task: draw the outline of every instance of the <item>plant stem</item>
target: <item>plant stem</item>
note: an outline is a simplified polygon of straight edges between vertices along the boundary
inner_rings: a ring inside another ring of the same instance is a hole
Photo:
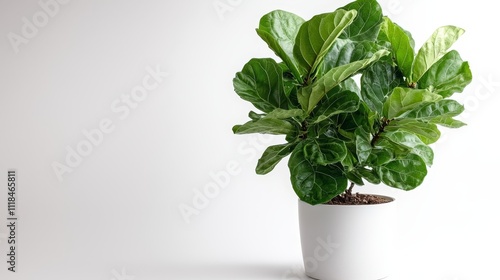
[[[386,119],[384,118],[378,132],[374,135],[372,141],[371,140],[371,145],[373,148],[380,137],[380,135],[384,132],[385,128],[389,125],[392,120]]]
[[[346,192],[349,196],[352,196],[352,192],[355,185],[352,181],[351,184],[349,188]]]
[[[299,135],[299,138],[303,140],[307,139],[308,125],[307,121],[303,121],[301,125],[301,135]]]

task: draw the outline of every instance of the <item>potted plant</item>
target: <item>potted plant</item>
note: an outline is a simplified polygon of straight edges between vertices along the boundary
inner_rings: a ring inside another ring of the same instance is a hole
[[[448,49],[465,32],[461,28],[450,26],[439,27],[417,52],[410,33],[386,17],[376,0],[357,0],[332,12],[316,15],[307,21],[296,15],[282,10],[272,11],[261,18],[257,33],[281,61],[270,58],[252,58],[233,79],[235,92],[243,99],[252,103],[260,112],[249,112],[250,122],[232,127],[235,134],[261,133],[285,136],[286,143],[268,147],[257,163],[256,174],[267,174],[283,159],[288,156],[291,184],[299,199],[299,213],[302,246],[306,275],[318,279],[340,279],[344,280],[381,279],[389,274],[386,255],[390,241],[391,225],[389,218],[393,199],[384,196],[353,193],[353,186],[370,182],[408,191],[421,185],[433,160],[434,154],[430,146],[441,137],[438,125],[450,128],[461,128],[465,123],[453,118],[463,112],[464,106],[449,98],[455,93],[462,92],[472,79],[468,63],[463,61],[457,51]]]

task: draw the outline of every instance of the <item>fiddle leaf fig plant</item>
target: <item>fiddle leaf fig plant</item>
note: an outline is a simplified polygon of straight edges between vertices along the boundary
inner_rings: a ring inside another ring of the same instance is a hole
[[[316,15],[307,21],[292,13],[280,10],[273,11],[263,16],[256,31],[278,58],[252,58],[236,75],[233,81],[235,91],[242,99],[252,103],[258,112],[249,112],[249,122],[232,127],[235,134],[263,133],[284,136],[286,143],[268,147],[259,160],[256,169],[256,174],[268,174],[282,160],[287,157],[292,187],[300,199],[312,205],[326,203],[340,195],[351,195],[353,185],[363,185],[365,181],[409,191],[421,185],[434,158],[433,150],[429,146],[437,141],[441,135],[438,126],[458,128],[466,124],[454,118],[464,111],[464,106],[449,98],[454,94],[462,92],[472,79],[469,63],[463,61],[457,51],[449,49],[464,32],[460,27],[448,26],[438,28],[419,50],[415,52],[415,44],[411,34],[385,16],[376,0],[357,0],[332,12]]]

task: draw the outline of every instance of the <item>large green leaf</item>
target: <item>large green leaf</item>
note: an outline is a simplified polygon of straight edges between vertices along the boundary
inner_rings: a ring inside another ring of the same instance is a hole
[[[358,128],[355,132],[356,142],[356,152],[359,162],[363,164],[367,161],[372,151],[372,149],[370,133],[366,131],[362,128]]]
[[[294,55],[300,65],[306,69],[309,74],[314,73],[333,44],[334,42],[347,26],[352,23],[357,14],[355,10],[350,11],[338,10],[334,12],[315,16],[310,20],[302,24],[296,38],[296,41],[294,47]]]
[[[283,119],[293,118],[297,118],[301,119],[304,115],[304,111],[300,109],[294,109],[286,110],[279,108],[275,109],[273,111],[266,115],[266,117],[270,118]]]
[[[359,168],[358,171],[361,176],[369,182],[373,184],[380,184],[381,182],[380,176],[379,175],[375,170],[371,170],[363,168]]]
[[[325,57],[323,65],[323,71],[327,72],[332,69],[339,66],[351,63],[355,61],[366,59],[371,57],[372,55],[383,48],[380,45],[373,42],[368,41],[356,42],[346,39],[337,39],[330,50]]]
[[[345,170],[349,170],[354,169],[355,166],[357,166],[358,160],[357,160],[355,155],[347,148],[347,151],[346,156],[341,162],[342,165]],[[345,146],[347,147],[347,145]]]
[[[376,0],[358,0],[346,5],[341,9],[347,10],[351,10],[353,9],[357,11],[357,16],[351,25],[348,26],[340,37],[343,38],[348,38],[354,41],[375,41],[378,35],[382,21],[382,9]]]
[[[379,50],[369,58],[354,62],[334,68],[327,72],[326,74],[311,85],[303,88],[298,92],[299,101],[302,107],[308,114],[312,111],[325,95],[328,92],[340,84],[340,83],[349,78],[378,60],[382,57],[390,53],[386,50]]]
[[[305,73],[304,69],[299,65],[294,56],[293,51],[295,40],[301,25],[306,21],[298,16],[292,13],[280,10],[275,10],[263,16],[260,21],[259,28],[256,30],[258,34],[269,46],[275,53],[279,57],[284,61],[295,77],[300,82],[302,82],[302,77]]]
[[[277,108],[288,109],[288,100],[283,89],[283,72],[280,66],[272,59],[251,59],[244,67],[242,71],[237,73],[233,81],[234,89],[237,94],[243,99],[252,103],[255,107],[264,112],[268,113]]]
[[[388,140],[394,144],[408,149],[408,151],[421,157],[428,166],[432,165],[434,157],[434,154],[431,148],[426,145],[414,134],[404,131],[388,131],[381,134],[380,137]]]
[[[285,120],[280,120],[280,119],[264,117],[260,119],[250,121],[242,125],[237,125],[233,127],[233,132],[236,134],[246,134],[257,133],[279,135],[285,135],[294,133],[298,129],[289,122]]]
[[[358,96],[360,95],[360,89],[358,85],[354,79],[350,78],[345,80],[338,86],[343,90],[346,91],[350,91],[355,93],[359,95]]]
[[[467,125],[464,122],[454,119],[451,117],[440,117],[431,120],[430,123],[437,124],[438,124],[445,127],[452,128],[459,128]]]
[[[259,160],[256,169],[256,173],[260,175],[265,175],[272,171],[275,167],[282,159],[291,154],[296,144],[294,143],[286,143],[288,144],[277,145],[271,146],[266,149],[262,156]]]
[[[428,145],[436,142],[440,138],[441,134],[438,128],[435,124],[422,122],[417,120],[407,119],[403,119],[401,120],[396,120],[392,121],[389,125],[385,127],[384,131],[393,131],[391,132],[400,131],[404,131],[415,134],[423,143]]]
[[[346,146],[344,142],[334,138],[322,137],[315,139],[309,139],[305,141],[304,147],[304,151],[306,158],[310,159],[313,163],[324,166],[337,163],[341,161],[345,158],[347,154],[347,150]]]
[[[460,104],[456,101],[447,99],[431,103],[424,103],[414,108],[405,114],[405,118],[424,121],[429,122],[436,124],[450,125],[450,122],[454,120],[452,118],[461,114],[464,110],[464,106]]]
[[[311,159],[307,158],[304,149],[304,143],[302,142],[293,151],[288,163],[291,175],[291,182],[295,192],[301,200],[310,204],[314,205],[328,202],[333,198],[346,190],[347,186],[347,179],[339,167],[330,165],[324,166],[315,164]]]
[[[364,186],[363,176],[362,176],[358,170],[354,169],[353,170],[347,171],[345,172],[348,180],[356,185],[360,186]]]
[[[454,51],[450,51],[439,60],[431,66],[418,82],[419,88],[426,88],[435,93],[445,97],[449,97],[458,92],[462,92],[467,85],[472,81],[472,74],[470,70],[468,62],[463,62],[458,52]]]
[[[415,52],[412,46],[412,40],[406,31],[386,17],[384,17],[384,21],[381,27],[381,33],[384,35],[381,38],[388,41],[392,46],[394,58],[399,68],[406,78],[411,77],[412,66],[415,56]]]
[[[422,76],[430,69],[432,65],[438,61],[458,39],[465,31],[459,27],[451,26],[444,26],[437,29],[432,35],[424,44],[419,51],[415,59],[412,72],[411,81],[415,82],[419,81]]]
[[[371,110],[382,115],[383,105],[386,99],[392,92],[395,88],[404,82],[402,78],[397,75],[393,66],[385,62],[377,62],[365,70],[361,78],[361,96]]]
[[[365,103],[361,103],[357,111],[352,113],[344,113],[331,117],[335,124],[335,129],[344,137],[350,140],[355,141],[355,130],[362,129],[366,131],[370,131],[373,125],[371,122],[369,109],[363,104]]]
[[[377,137],[373,143],[374,149],[371,153],[377,152],[377,156],[381,155],[381,158],[372,157],[370,154],[369,162],[372,167],[380,166],[386,164],[388,159],[391,160],[399,157],[402,155],[407,155],[410,151],[406,146],[398,145],[391,141],[386,138],[381,137]],[[388,151],[390,153],[384,153]],[[386,161],[385,163],[382,162]]]
[[[349,113],[354,112],[358,109],[360,101],[358,96],[356,93],[349,91],[333,91],[332,94],[328,93],[325,97],[315,113],[316,117],[312,119],[312,123],[318,123],[323,121],[335,115],[343,113]]]
[[[394,155],[391,147],[386,145],[385,147],[376,147],[371,150],[371,154],[367,160],[367,164],[372,167],[379,167],[386,164],[394,159]]]
[[[248,115],[250,119],[255,121],[260,119],[266,116],[266,114],[259,114],[253,111],[250,111]]]
[[[434,94],[426,90],[421,90],[406,88],[397,87],[393,91],[389,98],[385,101],[383,108],[383,116],[389,119],[406,116],[407,113],[414,108],[415,108],[422,104],[426,104],[430,102],[434,102],[443,98],[440,95]]]
[[[412,190],[421,185],[427,173],[427,169],[424,160],[415,154],[408,154],[407,157],[395,159],[380,167],[376,168],[381,179],[384,184],[396,188],[408,191]]]

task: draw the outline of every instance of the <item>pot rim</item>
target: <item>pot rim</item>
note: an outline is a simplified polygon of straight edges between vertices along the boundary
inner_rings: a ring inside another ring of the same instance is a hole
[[[352,205],[346,205],[326,204],[322,204],[312,205],[308,203],[303,201],[299,198],[298,199],[299,203],[305,205],[313,207],[373,207],[382,206],[394,203],[397,200],[393,197],[384,195],[374,194],[366,194],[362,193],[365,195],[371,195],[380,197],[390,199],[390,201],[385,203],[372,204]]]

